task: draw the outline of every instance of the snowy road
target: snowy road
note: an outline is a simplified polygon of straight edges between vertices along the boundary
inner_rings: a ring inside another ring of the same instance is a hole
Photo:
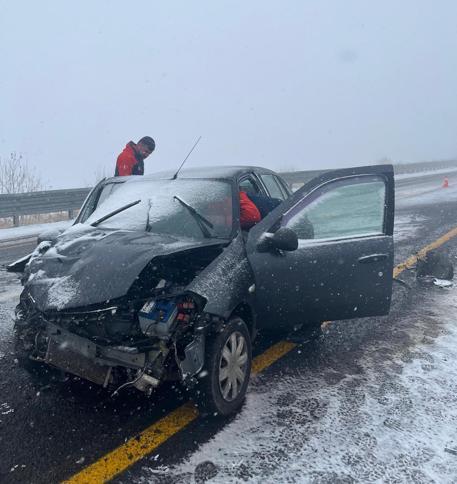
[[[323,336],[314,342],[300,342],[300,335],[294,335],[300,345],[253,380],[245,406],[239,415],[227,422],[198,419],[114,481],[119,482],[205,482],[204,471],[217,483],[234,482],[457,482],[457,384],[455,363],[457,354],[457,290],[417,285],[412,272],[405,272],[401,277],[412,286],[410,290],[395,285],[393,310],[388,317],[336,322],[328,326]],[[171,387],[152,400],[139,395],[127,394],[114,401],[102,392],[83,386],[47,385],[34,382],[15,365],[11,350],[12,316],[19,286],[16,277],[0,272],[0,482],[57,482],[74,474],[181,404],[179,394]],[[397,192],[396,259],[397,264],[457,225],[457,173],[449,178],[451,189],[440,189],[438,176],[416,184],[399,184]],[[0,250],[0,261],[4,262],[22,254]],[[457,257],[457,241],[451,241],[446,246]],[[272,343],[266,340],[259,343],[259,353]]]
[[[249,482],[275,483],[283,482],[343,483],[358,482],[410,482],[417,483],[440,482],[456,482],[457,423],[457,289],[417,288],[407,311],[400,319],[377,321],[365,321],[372,333],[361,338],[360,323],[336,322],[318,342],[302,345],[292,354],[287,356],[287,364],[276,367],[254,381],[244,410],[239,416],[178,466],[164,466],[149,470],[145,465],[143,482],[192,482],[202,463],[210,462],[217,468],[212,483]],[[348,325],[356,334],[347,342]],[[169,481],[162,479],[172,476]]]

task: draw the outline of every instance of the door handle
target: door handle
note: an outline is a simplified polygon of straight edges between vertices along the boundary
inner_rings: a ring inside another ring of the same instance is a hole
[[[359,263],[363,263],[363,264],[376,262],[382,260],[384,260],[388,258],[388,254],[387,254],[381,253],[383,254],[373,254],[365,256],[360,257],[358,260]]]

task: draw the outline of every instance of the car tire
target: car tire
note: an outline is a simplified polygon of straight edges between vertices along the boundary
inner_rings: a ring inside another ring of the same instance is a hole
[[[205,354],[205,365],[198,384],[194,390],[194,398],[201,409],[206,414],[227,416],[239,410],[245,398],[251,370],[252,354],[250,333],[244,321],[238,317],[234,317],[225,324],[220,332],[208,337]]]

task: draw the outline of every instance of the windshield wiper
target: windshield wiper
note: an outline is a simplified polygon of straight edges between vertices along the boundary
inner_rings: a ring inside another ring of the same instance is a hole
[[[194,208],[186,202],[176,195],[173,198],[175,199],[188,210],[196,221],[201,230],[205,238],[211,238],[212,236],[211,232],[208,229],[208,227],[212,229],[214,228],[214,225]]]
[[[131,207],[136,205],[141,202],[141,199],[135,201],[121,207],[111,212],[92,223],[90,225],[94,227],[96,227],[101,223],[115,215]]]

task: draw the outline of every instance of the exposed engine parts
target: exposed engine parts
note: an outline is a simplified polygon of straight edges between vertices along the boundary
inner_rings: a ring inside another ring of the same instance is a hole
[[[103,307],[80,310],[43,313],[37,310],[32,297],[24,292],[16,312],[16,346],[30,359],[47,364],[105,387],[112,387],[115,394],[129,386],[149,394],[164,380],[170,378],[187,379],[202,369],[204,354],[204,339],[201,310],[204,301],[198,301],[190,294],[182,294],[183,289],[161,278],[153,291],[154,295],[146,300],[110,302]]]

